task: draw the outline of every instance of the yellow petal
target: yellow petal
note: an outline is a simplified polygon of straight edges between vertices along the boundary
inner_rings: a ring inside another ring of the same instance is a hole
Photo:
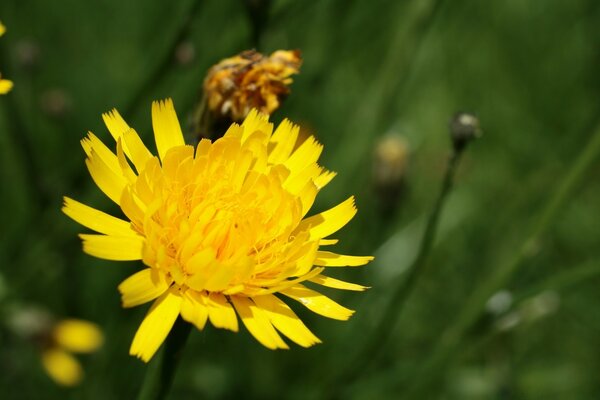
[[[310,279],[310,283],[311,282],[327,287],[345,290],[359,291],[363,291],[369,288],[368,287],[340,280],[331,277],[320,275]]]
[[[181,315],[183,319],[193,324],[197,329],[202,330],[207,322],[208,314],[208,310],[204,298],[194,291],[188,290],[183,298],[181,309]]]
[[[323,145],[317,142],[315,138],[311,136],[302,143],[284,164],[293,174],[301,171],[312,163],[316,163],[323,149]]]
[[[264,137],[266,138],[270,137],[273,129],[272,123],[269,123],[267,115],[260,113],[255,109],[252,109],[248,114],[244,120],[241,126],[243,130],[243,134],[241,140],[243,144],[251,135],[257,131],[261,132],[267,135]]]
[[[108,235],[121,236],[129,236],[136,237],[137,235],[131,228],[130,223],[100,211],[67,197],[63,197],[64,205],[61,210],[68,216],[80,224],[97,232]]]
[[[150,301],[160,296],[169,288],[171,281],[160,271],[155,269],[147,268],[132,275],[123,281],[118,287],[122,297],[122,304],[124,308],[133,307]]]
[[[0,22],[0,36],[1,36],[5,33],[6,29],[4,25]]]
[[[79,353],[89,353],[98,349],[103,344],[103,336],[99,327],[95,324],[87,321],[76,319],[67,319],[59,322],[53,329],[53,336],[57,344],[69,351]]]
[[[310,234],[310,240],[312,240],[324,238],[336,232],[349,222],[353,218],[357,211],[354,205],[354,197],[352,196],[347,200],[328,210],[313,216],[305,219],[298,225],[297,232],[308,230]]]
[[[127,123],[116,109],[112,109],[111,111],[102,114],[102,117],[105,123],[105,124],[115,141],[116,142],[127,130],[131,129]]]
[[[171,99],[167,99],[163,101],[154,101],[152,104],[152,121],[156,144],[159,155],[162,161],[168,150],[174,147],[184,145],[184,140],[180,125]]]
[[[121,169],[116,155],[96,136],[92,132],[88,132],[88,136],[81,140],[81,145],[88,158],[92,156],[92,149],[102,161],[105,164],[109,167],[111,171],[118,175],[122,174],[121,173]]]
[[[128,129],[123,135],[123,139],[126,146],[125,147],[129,149],[130,153],[129,157],[134,165],[139,174],[144,168],[149,159],[153,157],[150,152],[142,141],[137,132],[133,129]]]
[[[181,308],[182,298],[168,291],[158,298],[154,303],[142,322],[136,333],[130,348],[130,354],[139,358],[146,362],[150,360],[168,335],[180,312]]]
[[[248,330],[258,341],[266,347],[273,350],[280,348],[285,349],[289,348],[274,328],[264,311],[259,308],[252,300],[246,297],[238,296],[232,296],[231,299],[237,312]]]
[[[125,179],[122,175],[115,173],[98,155],[92,148],[92,153],[90,157],[86,159],[86,164],[93,179],[96,184],[111,200],[117,204],[119,204],[121,195],[127,183]]]
[[[47,373],[57,384],[65,386],[73,386],[78,384],[83,377],[83,371],[81,366],[77,360],[70,354],[62,350],[55,348],[45,350],[42,354],[42,363]]]
[[[290,339],[301,346],[308,347],[321,342],[303,323],[300,319],[290,308],[290,307],[274,295],[265,295],[252,298],[256,305],[264,311],[275,328],[277,329]]]
[[[120,137],[117,142],[117,156],[120,169],[120,173],[131,183],[134,183],[137,177],[137,176],[129,164],[126,158],[123,147],[123,141]]]
[[[285,162],[290,155],[294,148],[295,143],[296,143],[299,131],[299,127],[291,123],[289,120],[285,119],[279,125],[273,134],[271,142],[276,144],[269,154],[268,160],[270,164],[281,164]]]
[[[204,297],[208,310],[208,315],[211,323],[216,327],[230,330],[236,332],[238,331],[238,321],[234,310],[232,306],[222,294],[218,293],[211,293],[210,295]]]
[[[371,256],[356,256],[342,255],[326,251],[318,251],[316,257],[314,261],[314,265],[330,267],[349,266],[361,266],[366,264],[375,258]]]
[[[319,241],[319,245],[321,246],[325,246],[337,244],[339,240],[337,239],[322,239]]]
[[[13,82],[9,80],[4,79],[0,79],[0,94],[5,94],[9,92],[13,87]]]
[[[326,317],[339,320],[346,320],[355,312],[344,307],[327,297],[302,285],[297,285],[295,286],[281,291],[281,293],[299,302],[312,311]]]
[[[89,234],[80,234],[79,236],[83,241],[83,250],[88,254],[96,257],[110,260],[121,261],[138,260],[142,259],[142,251],[145,240],[142,236],[130,237],[112,236]]]
[[[319,189],[323,188],[325,186],[337,175],[335,172],[329,171],[323,171],[314,181],[314,183],[317,187]]]

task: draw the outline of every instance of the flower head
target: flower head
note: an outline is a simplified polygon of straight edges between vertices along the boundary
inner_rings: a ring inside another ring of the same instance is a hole
[[[12,81],[4,79],[2,79],[2,75],[0,73],[0,94],[5,94],[7,93],[12,89],[13,85]],[[5,33],[6,29],[4,25],[0,22],[0,36],[1,36]]]
[[[278,108],[283,97],[289,94],[289,86],[292,82],[291,76],[298,73],[302,62],[299,51],[288,51],[282,50],[276,51],[267,57],[253,50],[249,50],[230,58],[224,59],[210,69],[204,83],[204,89],[207,99],[209,110],[219,117],[228,117],[234,121],[242,121],[252,108],[256,108],[262,113],[270,115]]]
[[[215,327],[238,331],[238,315],[250,333],[269,349],[288,348],[278,331],[301,346],[307,347],[320,342],[280,297],[294,299],[314,312],[330,318],[345,320],[354,312],[306,286],[306,282],[345,290],[365,290],[363,286],[345,282],[323,275],[326,267],[357,266],[366,264],[372,257],[347,256],[321,250],[320,246],[333,245],[337,240],[326,239],[345,225],[356,213],[352,196],[330,210],[305,218],[318,192],[335,175],[316,164],[323,147],[311,137],[295,148],[299,128],[284,120],[274,132],[267,116],[252,111],[241,125],[233,124],[223,137],[213,142],[204,138],[196,147],[185,145],[179,123],[171,100],[152,103],[152,120],[158,156],[153,156],[135,131],[129,127],[115,109],[104,115],[104,120],[116,143],[116,155],[91,133],[82,142],[87,158],[86,163],[93,179],[102,191],[120,207],[127,220],[114,217],[65,197],[64,213],[99,234],[82,234],[84,252],[94,256],[111,260],[142,260],[147,267],[126,279],[119,287],[124,308],[155,301],[133,339],[129,352],[147,362],[163,342],[178,316],[202,330],[208,319]]]

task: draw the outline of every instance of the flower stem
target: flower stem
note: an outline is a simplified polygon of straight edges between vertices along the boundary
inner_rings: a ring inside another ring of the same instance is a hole
[[[465,147],[455,147],[448,161],[440,192],[427,222],[417,255],[407,274],[395,289],[379,322],[357,358],[357,362],[350,364],[350,370],[340,376],[332,386],[335,390],[354,380],[359,373],[364,373],[366,366],[375,360],[380,350],[385,347],[385,343],[388,339],[401,312],[418,279],[424,272],[434,242],[439,221],[444,205],[453,186],[454,178],[461,156]]]
[[[480,316],[488,299],[497,291],[507,284],[510,278],[530,253],[532,249],[554,220],[562,207],[571,196],[589,168],[600,152],[600,126],[599,126],[574,163],[546,205],[537,217],[530,233],[515,256],[506,264],[497,269],[483,284],[476,289],[455,318],[453,322],[433,348],[432,356],[417,375],[417,379],[410,391],[408,398],[421,398],[422,391],[431,386],[435,379],[443,373],[445,362],[455,354],[464,335]]]
[[[157,358],[149,364],[146,373],[141,389],[138,396],[138,400],[160,400],[165,399],[170,389],[179,361],[183,355],[183,350],[192,327],[191,324],[178,317],[165,342],[164,348]]]

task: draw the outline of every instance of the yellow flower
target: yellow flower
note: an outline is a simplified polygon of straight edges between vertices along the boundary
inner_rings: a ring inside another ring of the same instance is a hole
[[[294,150],[299,129],[285,119],[274,132],[267,116],[252,111],[241,125],[233,124],[223,137],[213,142],[204,138],[195,148],[185,144],[173,103],[169,100],[152,103],[152,120],[158,157],[152,155],[135,131],[129,127],[116,110],[102,116],[116,143],[116,155],[91,132],[82,142],[90,175],[102,191],[119,206],[128,220],[117,218],[68,198],[63,209],[67,216],[100,234],[82,234],[84,252],[97,257],[112,260],[141,260],[148,267],[132,275],[119,285],[124,307],[131,307],[155,300],[133,339],[129,353],[148,362],[166,337],[178,316],[202,330],[208,319],[215,327],[238,331],[237,313],[248,330],[261,343],[270,349],[289,348],[277,331],[301,346],[307,347],[320,342],[277,294],[297,301],[314,312],[333,319],[347,320],[354,312],[302,284],[306,281],[319,285],[348,290],[365,290],[362,286],[334,279],[323,274],[326,267],[357,266],[366,264],[372,257],[347,256],[320,250],[320,246],[336,244],[336,239],[326,239],[345,225],[356,213],[353,197],[327,211],[305,218],[317,194],[335,175],[316,164],[323,147],[311,137]]]
[[[64,386],[73,386],[78,384],[83,378],[83,370],[80,364],[77,360],[71,353],[91,353],[98,349],[102,344],[103,340],[103,336],[98,327],[94,324],[86,321],[75,319],[67,319],[59,322],[54,326],[50,335],[48,342],[42,352],[42,363],[49,376],[57,383]]]
[[[13,85],[12,81],[4,79],[3,80],[0,73],[0,94],[5,94],[9,92],[12,89]],[[6,30],[4,25],[0,22],[0,37],[4,34]]]
[[[289,93],[289,86],[292,82],[291,76],[298,73],[302,61],[299,51],[276,51],[267,57],[253,50],[249,50],[230,58],[224,59],[210,69],[204,83],[204,89],[209,109],[219,117],[228,117],[234,121],[242,121],[253,107],[270,116],[279,106],[281,99]]]

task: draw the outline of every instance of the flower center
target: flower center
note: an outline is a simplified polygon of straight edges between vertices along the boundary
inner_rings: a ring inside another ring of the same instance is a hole
[[[282,188],[283,172],[275,167],[258,171],[253,169],[254,162],[252,153],[235,147],[238,158],[251,157],[242,170],[220,154],[217,141],[207,154],[194,157],[192,146],[182,146],[171,150],[160,165],[156,158],[150,161],[128,192],[133,201],[138,201],[144,209],[143,220],[132,220],[136,229],[146,237],[143,260],[148,266],[161,269],[182,289],[204,290],[231,293],[244,290],[249,286],[260,287],[270,280],[285,279],[290,275],[295,259],[290,243],[303,238],[295,238],[292,233],[301,219],[301,205],[298,199]]]

